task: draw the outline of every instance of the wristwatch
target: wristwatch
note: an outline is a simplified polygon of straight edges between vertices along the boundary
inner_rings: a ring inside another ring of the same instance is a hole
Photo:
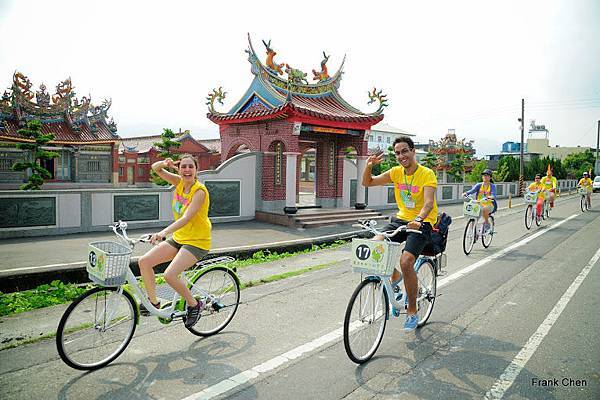
[[[414,221],[421,223],[423,222],[423,218],[419,216],[416,216],[414,219]]]

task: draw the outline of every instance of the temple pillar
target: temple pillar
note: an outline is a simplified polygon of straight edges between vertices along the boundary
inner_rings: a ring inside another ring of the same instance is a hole
[[[362,180],[363,174],[365,170],[368,156],[357,156],[357,169],[356,192],[356,201],[355,208],[361,210],[366,208],[365,197],[365,188],[362,184]]]
[[[285,205],[284,212],[288,214],[295,214],[297,211],[296,205],[297,179],[297,175],[296,171],[297,167],[297,158],[300,153],[287,152],[283,154],[286,156],[286,200]]]

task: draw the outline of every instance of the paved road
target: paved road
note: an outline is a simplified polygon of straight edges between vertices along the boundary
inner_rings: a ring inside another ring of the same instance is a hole
[[[523,227],[523,210],[498,214],[497,235],[487,251],[479,243],[468,258],[461,251],[463,220],[459,219],[453,225],[448,246],[448,268],[439,281],[439,296],[429,323],[415,334],[403,334],[400,319],[390,319],[383,342],[375,358],[363,366],[356,366],[347,358],[339,334],[347,301],[360,278],[349,270],[347,259],[337,253],[331,257],[333,264],[325,269],[243,291],[239,314],[225,331],[214,337],[198,339],[176,324],[164,326],[151,319],[144,319],[128,349],[112,366],[87,374],[67,368],[57,357],[53,341],[45,341],[0,352],[0,399],[46,398],[85,399],[207,398],[262,399],[481,398],[494,387],[492,394],[511,399],[579,399],[600,397],[600,321],[598,317],[600,266],[594,262],[600,255],[600,212],[596,210],[583,214],[578,210],[577,198],[558,203],[550,220],[529,232]],[[539,386],[557,379],[558,387]],[[587,386],[574,386],[577,380]]]

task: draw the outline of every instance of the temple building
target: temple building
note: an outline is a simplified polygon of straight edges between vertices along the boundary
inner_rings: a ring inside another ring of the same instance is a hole
[[[152,136],[145,136],[125,138],[122,139],[119,146],[119,159],[118,163],[119,173],[119,183],[128,185],[143,186],[152,186],[150,173],[151,165],[158,160],[163,158],[159,156],[161,150],[154,145],[161,140],[161,135],[154,135]],[[170,149],[171,153],[183,154],[186,153],[195,156],[198,162],[198,171],[213,169],[220,164],[220,156],[219,152],[214,150],[216,147],[214,140],[208,140],[206,147],[202,142],[193,138],[189,130],[180,131],[174,141],[179,142],[181,146]]]
[[[459,140],[456,135],[454,129],[449,129],[447,135],[438,141],[430,140],[429,147],[429,151],[437,156],[437,163],[434,168],[436,172],[438,180],[441,182],[451,182],[452,179],[448,172],[451,162],[453,161],[457,154],[463,154],[466,159],[463,175],[471,171],[473,166],[472,159],[475,153],[473,146],[474,140],[466,141],[466,139]]]
[[[225,96],[222,88],[215,89],[207,97],[209,109],[208,118],[219,126],[221,141],[221,157],[223,162],[241,152],[255,152],[261,155],[260,177],[261,181],[260,196],[256,211],[279,213],[295,213],[301,172],[306,170],[302,162],[304,155],[308,153],[314,158],[315,207],[341,207],[342,199],[343,163],[349,148],[356,156],[359,176],[365,168],[368,144],[368,130],[384,118],[383,111],[387,101],[386,95],[376,89],[369,92],[370,103],[378,102],[379,106],[373,113],[365,113],[347,103],[338,92],[343,72],[344,57],[338,71],[330,76],[327,64],[330,56],[324,52],[319,69],[313,69],[311,78],[307,73],[291,67],[289,63],[277,63],[274,58],[277,54],[268,42],[263,41],[266,53],[265,63],[261,62],[248,35],[249,45],[246,51],[254,79],[240,100],[228,112],[220,112],[215,109],[215,100],[221,103]],[[356,208],[365,207],[365,189],[359,182],[356,186]],[[313,84],[307,81],[312,78]]]
[[[59,157],[45,161],[43,166],[49,171],[52,177],[44,183],[44,187],[112,186],[118,180],[116,164],[117,160],[118,140],[116,124],[106,115],[111,105],[111,100],[105,100],[98,106],[93,105],[88,97],[77,98],[70,78],[58,84],[54,96],[48,93],[43,83],[35,93],[29,78],[18,72],[14,73],[12,86],[5,91],[0,101],[0,186],[7,188],[16,188],[27,179],[26,172],[12,171],[11,167],[16,162],[24,160],[25,152],[17,148],[15,144],[31,141],[18,134],[18,130],[24,127],[27,121],[40,120],[43,134],[53,133],[54,138],[46,148],[59,153]]]

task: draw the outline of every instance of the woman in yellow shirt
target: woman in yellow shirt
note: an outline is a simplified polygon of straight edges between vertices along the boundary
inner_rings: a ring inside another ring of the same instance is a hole
[[[533,182],[529,185],[528,190],[531,192],[537,192],[538,194],[536,206],[537,214],[538,217],[541,218],[542,212],[543,203],[545,199],[544,192],[546,189],[545,185],[541,181],[540,175],[538,173],[535,177]]]
[[[172,207],[175,221],[159,232],[152,235],[151,243],[156,245],[138,260],[142,278],[150,301],[156,308],[160,308],[160,304],[157,300],[155,288],[155,276],[153,268],[159,264],[171,261],[164,274],[165,281],[184,298],[188,306],[185,322],[186,327],[191,327],[197,322],[204,307],[203,302],[195,299],[183,280],[179,279],[180,274],[205,256],[211,248],[211,223],[208,217],[209,195],[206,187],[196,180],[197,162],[193,156],[186,154],[181,156],[180,160],[175,162],[169,158],[154,163],[151,168],[163,179],[175,186],[172,203]],[[164,167],[178,168],[178,175],[168,171]],[[150,314],[142,305],[140,310],[142,314]],[[174,236],[165,241],[166,237],[171,234]]]

